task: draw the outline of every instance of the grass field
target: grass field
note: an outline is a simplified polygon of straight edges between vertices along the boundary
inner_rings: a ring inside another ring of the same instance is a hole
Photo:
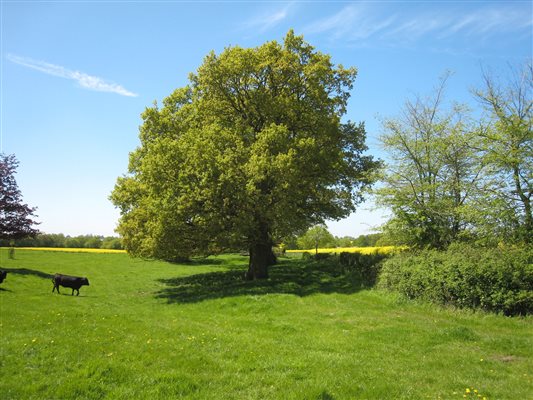
[[[1,250],[0,265],[9,272],[6,280],[0,285],[1,341],[0,374],[0,398],[5,399],[441,399],[485,398],[490,399],[531,399],[533,391],[533,318],[515,318],[447,309],[404,301],[394,295],[374,290],[359,290],[357,283],[337,274],[332,266],[288,259],[271,270],[271,279],[263,282],[244,282],[241,278],[248,260],[239,256],[224,256],[195,261],[187,265],[131,259],[126,254],[69,253],[17,250],[15,260],[7,260],[7,250]],[[56,272],[89,277],[90,285],[81,288],[79,297],[71,296],[68,288],[53,294],[49,275]]]
[[[66,248],[44,247],[15,247],[15,252],[19,250],[40,251],[53,251],[58,252],[81,253],[97,253],[101,254],[105,253],[110,254],[122,254],[127,252],[124,250],[105,249],[89,248]],[[7,247],[2,249],[8,249]]]

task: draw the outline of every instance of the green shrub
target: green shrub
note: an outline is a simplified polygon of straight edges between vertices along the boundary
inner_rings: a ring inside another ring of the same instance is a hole
[[[342,252],[339,257],[339,263],[342,269],[342,273],[351,275],[358,280],[365,286],[373,286],[376,282],[379,273],[381,268],[381,262],[388,256],[384,254],[376,252],[371,254],[352,253]]]
[[[525,315],[533,312],[533,251],[525,248],[476,248],[463,244],[450,246],[446,251],[429,250],[401,253],[394,256],[384,262],[379,279],[379,287],[400,292],[409,298],[418,298],[442,304],[448,304],[460,307],[477,308],[512,315]]]
[[[332,259],[335,258],[335,255],[331,253],[318,253],[312,256],[312,257],[315,261],[319,261]]]

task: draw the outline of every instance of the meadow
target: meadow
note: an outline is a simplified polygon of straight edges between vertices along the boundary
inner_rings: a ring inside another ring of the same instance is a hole
[[[480,312],[458,310],[404,300],[393,293],[363,289],[351,278],[342,274],[326,261],[284,259],[271,270],[271,277],[264,281],[246,282],[241,279],[247,265],[247,258],[236,255],[213,257],[180,264],[134,259],[125,254],[55,252],[17,249],[13,260],[8,259],[6,248],[0,251],[0,265],[9,272],[0,288],[1,375],[0,390],[2,399],[411,399],[529,399],[533,390],[533,319],[529,317],[508,317]],[[71,296],[69,288],[53,294],[50,276],[56,272],[88,277],[91,285],[81,287],[79,296]]]

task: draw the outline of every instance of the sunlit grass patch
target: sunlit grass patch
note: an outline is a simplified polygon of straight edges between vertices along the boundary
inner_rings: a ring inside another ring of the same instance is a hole
[[[123,254],[127,252],[125,250],[105,249],[83,248],[63,248],[41,247],[17,247],[16,250],[44,251],[58,252],[79,253],[89,253],[112,254]]]

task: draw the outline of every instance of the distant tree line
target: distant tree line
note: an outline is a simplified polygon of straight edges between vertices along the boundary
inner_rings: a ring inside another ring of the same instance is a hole
[[[121,238],[110,236],[106,237],[97,235],[90,235],[70,236],[62,234],[52,234],[42,233],[33,237],[29,237],[17,240],[15,243],[15,247],[47,247],[70,248],[79,248],[112,249],[122,249]],[[9,239],[0,239],[0,247],[7,247],[11,245]]]
[[[340,237],[332,235],[324,225],[316,225],[300,235],[296,235],[289,238],[285,238],[281,245],[286,249],[291,250],[299,249],[304,250],[323,248],[335,248],[358,247],[370,247],[387,245],[382,233],[378,233],[368,234],[355,237],[351,236],[344,236]]]

